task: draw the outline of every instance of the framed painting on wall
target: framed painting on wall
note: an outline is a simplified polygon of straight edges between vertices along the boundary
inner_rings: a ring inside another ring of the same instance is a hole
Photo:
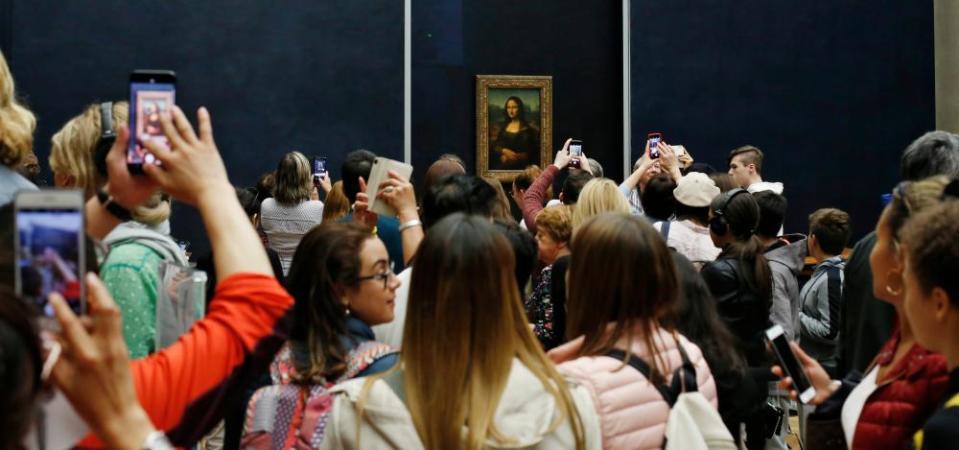
[[[476,94],[477,126],[477,174],[509,182],[529,165],[534,164],[545,167],[552,162],[552,76],[477,75]]]

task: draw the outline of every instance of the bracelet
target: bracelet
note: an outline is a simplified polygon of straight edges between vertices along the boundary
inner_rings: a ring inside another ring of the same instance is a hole
[[[171,450],[174,448],[164,433],[160,431],[156,430],[148,434],[141,447],[144,450]]]
[[[115,202],[112,196],[111,196],[102,189],[99,189],[96,195],[101,205],[112,215],[123,222],[131,221],[133,218],[129,210]]]
[[[420,220],[416,219],[402,223],[399,227],[399,232],[403,232],[404,230],[418,226],[422,226],[423,224]]]

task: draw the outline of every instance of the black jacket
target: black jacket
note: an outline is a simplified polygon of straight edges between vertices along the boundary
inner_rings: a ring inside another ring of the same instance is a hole
[[[753,270],[752,261],[743,261],[736,257],[720,255],[717,260],[707,263],[700,272],[717,302],[718,312],[723,320],[740,342],[740,350],[746,358],[748,365],[753,366],[765,365],[768,361],[763,338],[764,332],[770,325],[770,313],[771,299],[760,294],[755,287],[756,283],[752,282]]]
[[[876,233],[872,232],[860,240],[854,247],[844,270],[844,284],[842,292],[841,315],[842,328],[840,332],[838,351],[840,360],[838,373],[842,374],[854,370],[863,372],[867,368],[891,335],[897,319],[894,307],[889,304],[874,297],[873,292],[873,280],[869,258],[871,252],[876,242]]]

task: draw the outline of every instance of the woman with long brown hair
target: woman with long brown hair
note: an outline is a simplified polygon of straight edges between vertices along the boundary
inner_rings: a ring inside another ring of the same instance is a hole
[[[363,380],[355,380],[337,385],[323,449],[383,448],[472,449],[506,446],[512,448],[571,449],[599,448],[598,425],[588,394],[580,388],[571,388],[544,355],[527,322],[515,280],[513,254],[508,240],[485,218],[454,214],[433,225],[419,248],[411,281],[409,306],[400,357],[401,368]]]
[[[566,334],[570,342],[551,351],[549,356],[559,364],[560,371],[581,382],[591,391],[601,418],[604,449],[655,449],[662,448],[666,421],[670,408],[653,383],[663,384],[670,380],[674,371],[688,360],[695,368],[698,389],[715,407],[716,389],[709,367],[699,348],[676,331],[671,324],[679,289],[677,273],[669,250],[657,232],[644,220],[625,213],[604,213],[586,220],[576,232],[571,245]],[[623,364],[633,355],[649,365],[650,378]],[[615,257],[616,264],[608,263]]]

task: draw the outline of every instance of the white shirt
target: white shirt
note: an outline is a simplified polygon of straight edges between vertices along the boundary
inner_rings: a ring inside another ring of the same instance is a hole
[[[715,260],[722,250],[717,248],[710,237],[710,232],[708,227],[699,225],[689,220],[672,221],[667,240],[667,246],[673,248],[692,262],[707,262]],[[653,225],[657,231],[661,231],[663,222],[658,222]]]
[[[278,253],[284,274],[288,274],[295,251],[303,235],[322,221],[323,203],[317,200],[308,200],[292,206],[280,205],[273,197],[262,201],[260,215],[261,225],[268,238],[269,247]]]
[[[394,311],[394,317],[393,321],[385,324],[377,325],[372,327],[376,341],[388,344],[396,348],[401,348],[409,294],[409,289],[412,271],[412,267],[408,267],[396,276],[401,283],[395,292]]]
[[[878,365],[868,372],[863,379],[850,393],[843,405],[841,412],[841,422],[847,444],[851,449],[857,424],[865,403],[871,395],[877,388]]]

